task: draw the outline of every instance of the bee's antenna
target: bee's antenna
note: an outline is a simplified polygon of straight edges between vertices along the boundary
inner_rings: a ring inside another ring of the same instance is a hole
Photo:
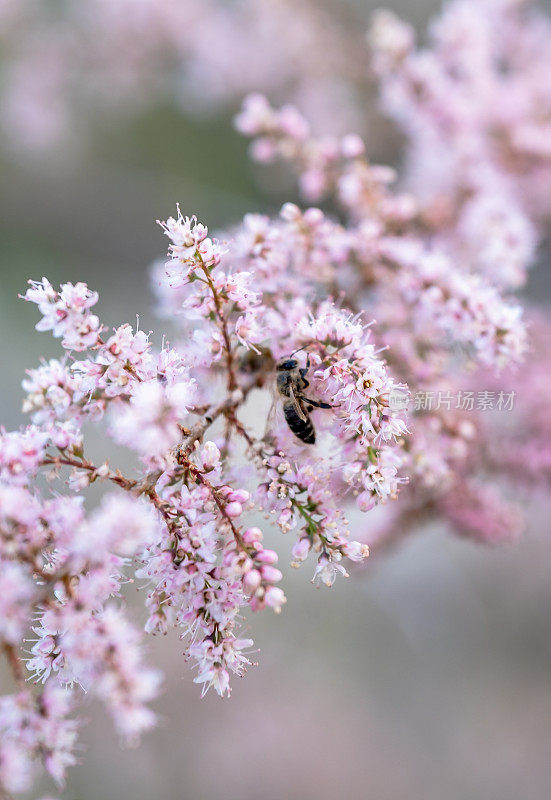
[[[292,353],[291,353],[289,357],[291,357],[297,353],[307,348],[305,347],[307,346],[302,346],[304,347],[299,348]]]

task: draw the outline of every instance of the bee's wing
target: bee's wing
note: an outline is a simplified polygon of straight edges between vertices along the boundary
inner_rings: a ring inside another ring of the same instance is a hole
[[[294,393],[292,385],[289,387],[290,393],[290,397],[292,401],[296,411],[298,415],[302,421],[307,422],[308,418],[305,413],[303,409],[301,401],[298,399]]]
[[[281,400],[278,394],[274,383],[271,387],[272,402],[268,413],[264,433],[264,439],[268,436],[278,424],[278,417],[281,410]]]

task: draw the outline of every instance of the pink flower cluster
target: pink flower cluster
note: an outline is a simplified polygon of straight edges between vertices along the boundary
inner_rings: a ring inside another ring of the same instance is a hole
[[[498,308],[490,297],[523,287],[545,232],[550,209],[551,166],[549,144],[551,22],[530,0],[452,0],[432,25],[427,46],[417,46],[413,28],[386,10],[376,13],[369,35],[373,67],[378,79],[383,109],[398,122],[406,137],[406,165],[401,184],[417,197],[419,225],[452,263],[466,265],[480,288],[464,286],[466,304],[476,306],[486,318],[488,307],[493,307],[494,335],[485,330],[475,342],[481,364],[495,360],[496,332],[501,352],[526,349],[523,341],[504,332],[518,315],[518,307]],[[424,390],[515,389],[518,400],[513,420],[496,413],[487,417],[458,410],[420,413],[427,422],[413,449],[412,469],[419,473],[424,485],[446,487],[438,493],[412,490],[398,514],[378,534],[389,541],[401,537],[400,528],[415,515],[418,522],[437,513],[462,535],[491,543],[514,539],[525,524],[520,487],[530,492],[548,483],[548,429],[546,407],[549,389],[548,325],[540,314],[529,313],[529,344],[526,362],[514,370],[508,356],[496,360],[507,369],[498,376],[484,369],[424,385]],[[445,448],[454,454],[453,461],[439,457]],[[429,449],[437,455],[429,461],[422,453]],[[487,344],[494,340],[492,358],[488,359]],[[457,280],[457,272],[447,269],[449,280]],[[499,487],[510,490],[508,500]]]
[[[48,7],[30,0],[2,0],[0,7],[0,36],[3,80],[0,125],[13,149],[43,152],[68,139],[74,144],[85,135],[90,110],[119,114],[155,104],[162,94],[179,106],[197,113],[238,102],[244,94],[261,85],[282,97],[290,95],[307,106],[322,126],[344,122],[328,111],[327,95],[341,108],[347,122],[359,116],[348,91],[350,82],[363,80],[368,59],[359,33],[352,43],[344,25],[331,14],[331,9],[313,0],[303,0],[293,9],[291,26],[286,0],[272,0],[268,3],[242,0],[229,4],[223,0],[203,0],[200,14],[192,0],[90,0],[85,4],[62,4],[53,15]],[[358,57],[350,59],[351,47]]]
[[[368,546],[350,540],[341,502],[351,487],[362,511],[397,496],[406,426],[402,413],[391,410],[388,398],[398,387],[371,339],[369,325],[330,298],[329,290],[349,256],[345,230],[315,208],[303,213],[289,204],[278,219],[248,217],[226,246],[209,237],[206,226],[179,214],[162,225],[170,241],[168,259],[159,271],[161,301],[181,323],[180,340],[157,351],[147,335],[124,324],[110,332],[91,311],[99,298],[83,284],[65,284],[55,291],[47,279],[32,283],[25,296],[42,314],[36,328],[60,338],[66,355],[29,370],[23,384],[27,394],[23,405],[32,420],[23,430],[0,433],[0,539],[1,637],[17,682],[28,672],[39,688],[23,695],[31,713],[38,714],[52,691],[64,690],[76,710],[83,691],[105,703],[123,737],[132,741],[156,721],[148,703],[158,694],[159,674],[143,664],[141,636],[121,599],[125,583],[134,580],[147,587],[148,633],[164,633],[177,626],[197,671],[195,682],[229,695],[231,674],[242,675],[250,664],[252,641],[238,633],[243,609],[281,611],[285,601],[276,551],[263,546],[263,534],[250,516],[256,511],[273,511],[282,530],[298,529],[293,563],[303,562],[311,550],[318,555],[313,579],[331,586],[337,574],[347,575],[345,564],[367,558]],[[321,442],[315,449],[299,440],[274,415],[264,436],[255,435],[241,412],[255,390],[270,388],[276,359],[300,349],[313,394],[327,409],[312,412]],[[27,716],[21,714],[0,772],[5,787],[23,786],[27,763],[45,753],[37,731],[35,745],[26,737]],[[102,425],[111,439],[136,453],[136,473],[130,477],[105,461],[93,464],[87,456],[85,425]],[[67,706],[51,703],[52,724],[67,732],[43,764],[59,783],[70,760],[77,729],[65,720]],[[99,480],[116,485],[119,494],[107,494],[97,511],[84,512],[85,489]],[[39,489],[43,472],[52,486],[65,481],[70,493],[48,495]],[[20,650],[23,638],[31,641],[28,657]],[[19,694],[4,703],[11,710]],[[326,264],[320,275],[314,264]]]
[[[76,763],[74,752],[77,735],[77,722],[70,718],[72,697],[61,688],[51,685],[37,699],[31,691],[23,687],[17,694],[0,697],[0,779],[3,790],[12,793],[26,792],[30,787],[36,774],[36,762],[41,760],[52,777],[61,783],[68,767]]]
[[[333,254],[328,255],[324,237],[320,237],[324,258],[318,256],[316,242],[309,246],[313,264],[323,263],[333,293],[342,295],[354,310],[364,310],[378,322],[373,329],[375,340],[390,347],[385,356],[398,381],[388,395],[400,401],[400,384],[431,390],[459,391],[471,387],[467,368],[484,367],[496,370],[520,362],[526,350],[526,334],[521,307],[509,295],[503,282],[495,280],[452,245],[459,234],[448,224],[437,229],[426,224],[422,205],[413,194],[393,194],[389,188],[393,172],[368,162],[358,137],[328,140],[309,137],[307,124],[300,124],[297,110],[285,109],[284,113],[272,109],[264,98],[255,95],[247,100],[237,122],[239,129],[255,137],[252,154],[263,159],[285,158],[297,167],[302,190],[310,197],[334,196],[349,222],[332,224],[319,210],[291,214],[286,210],[284,215],[299,222],[312,216],[326,228],[332,225]],[[415,509],[432,508],[451,491],[457,476],[472,463],[473,450],[480,441],[482,421],[475,416],[441,410],[419,412],[410,423],[412,435],[406,438],[402,459],[408,473],[418,477],[406,493]],[[330,382],[334,374],[343,379],[335,364],[323,373],[321,393],[325,398],[355,394]],[[370,503],[364,465],[363,486],[352,484],[360,493],[360,504],[366,508]],[[350,428],[362,429],[351,402],[345,406]],[[350,481],[358,467],[354,456],[347,453],[346,475]],[[396,468],[395,454],[389,453],[387,471],[392,485]],[[530,263],[527,250],[522,257],[523,277]],[[389,514],[389,537],[393,538],[394,514]],[[394,429],[393,435],[400,438],[405,430]],[[407,502],[400,502],[406,514]]]
[[[469,258],[474,268],[504,286],[521,286],[536,246],[541,224],[550,211],[548,186],[551,178],[550,112],[551,108],[551,21],[533,3],[522,0],[452,0],[431,27],[429,46],[416,48],[414,29],[386,10],[375,15],[370,34],[373,64],[379,81],[383,107],[402,127],[408,139],[405,184],[418,196],[427,224],[439,231],[439,236],[456,256]]]

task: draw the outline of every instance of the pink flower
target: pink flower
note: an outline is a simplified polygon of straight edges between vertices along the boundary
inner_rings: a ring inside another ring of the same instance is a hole
[[[25,631],[31,611],[31,602],[34,597],[35,589],[31,576],[24,566],[14,561],[8,561],[0,558],[0,639],[12,645],[17,645]]]
[[[89,313],[89,308],[96,304],[98,299],[97,293],[90,291],[85,283],[70,284],[63,284],[59,293],[55,291],[47,279],[43,277],[42,282],[32,282],[24,297],[28,301],[36,303],[43,317],[36,326],[38,331],[52,330],[52,334],[56,337],[63,337],[62,344],[66,349],[80,351],[92,346],[97,342],[100,329],[98,317]]]
[[[274,609],[275,613],[280,613],[281,610],[284,603],[286,603],[286,598],[282,589],[274,586],[271,586],[266,589],[263,600],[266,605]]]
[[[21,432],[4,433],[0,432],[0,478],[7,482],[22,485],[26,484],[36,472],[43,457],[47,443],[50,437],[47,433],[34,426],[29,426],[25,431]]]
[[[139,383],[134,389],[129,403],[116,406],[112,409],[110,430],[116,441],[130,447],[145,456],[156,458],[164,455],[177,444],[181,436],[179,424],[188,409],[192,404],[195,392],[195,382],[191,380],[166,387],[156,380]]]
[[[331,587],[335,581],[337,573],[340,573],[346,577],[348,576],[344,567],[339,563],[336,555],[330,558],[323,554],[319,559],[312,582],[315,583],[322,581],[326,586]]]

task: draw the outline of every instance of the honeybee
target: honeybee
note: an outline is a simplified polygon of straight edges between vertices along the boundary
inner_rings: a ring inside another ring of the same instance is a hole
[[[292,356],[281,358],[276,365],[277,381],[276,379],[277,392],[283,402],[283,409],[286,422],[295,436],[305,443],[314,444],[316,439],[315,429],[309,414],[314,407],[326,409],[332,408],[329,404],[308,398],[304,394],[304,390],[310,385],[306,377],[310,367],[310,357],[307,358],[306,367],[301,368],[297,359]]]

